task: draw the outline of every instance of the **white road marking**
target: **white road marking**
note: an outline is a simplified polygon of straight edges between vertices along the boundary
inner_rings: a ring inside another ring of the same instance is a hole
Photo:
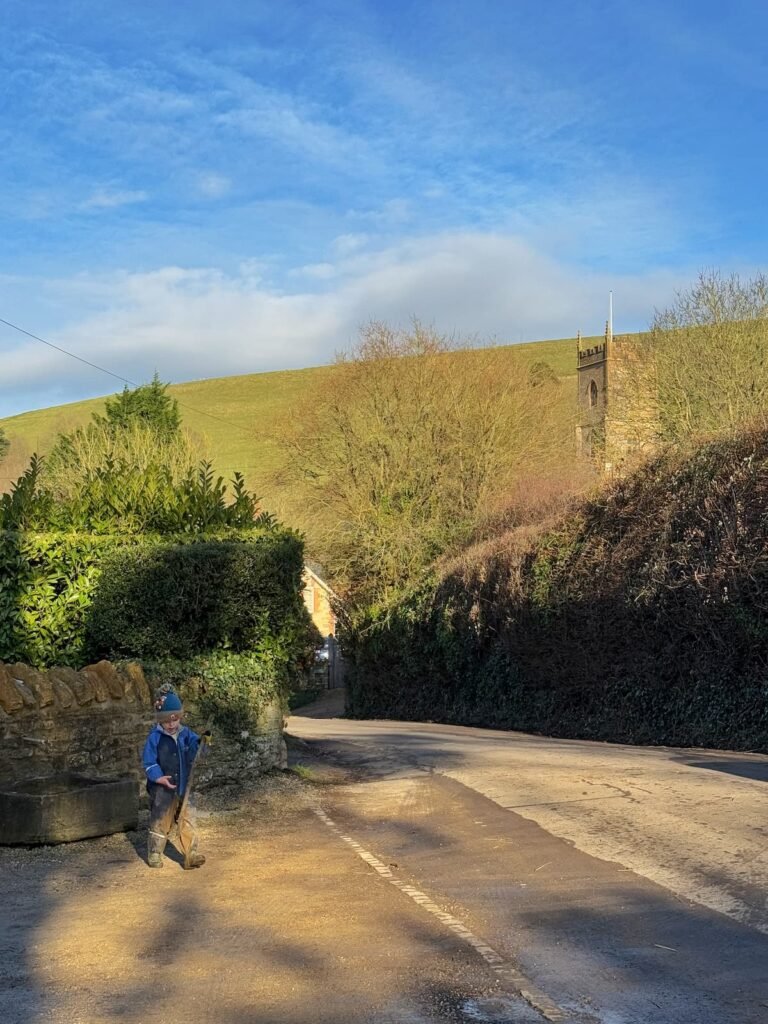
[[[379,874],[420,906],[439,920],[451,931],[475,950],[497,975],[513,987],[530,1005],[551,1022],[566,1022],[570,1016],[559,1007],[544,993],[540,991],[512,964],[497,952],[489,943],[477,936],[459,919],[441,909],[427,894],[395,877],[391,869],[350,836],[345,834],[320,807],[312,807],[314,812],[334,834],[351,847],[359,857]]]

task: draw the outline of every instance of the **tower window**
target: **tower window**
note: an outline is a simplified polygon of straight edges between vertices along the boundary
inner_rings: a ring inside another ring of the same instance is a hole
[[[598,388],[594,380],[591,380],[589,387],[589,403],[590,407],[596,407],[598,400]]]

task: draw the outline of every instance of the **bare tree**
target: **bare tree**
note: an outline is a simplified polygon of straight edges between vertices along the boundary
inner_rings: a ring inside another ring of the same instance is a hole
[[[560,383],[547,374],[533,373],[507,349],[460,349],[430,328],[415,322],[409,331],[397,331],[382,322],[367,324],[354,351],[341,357],[327,381],[327,391],[298,413],[282,442],[289,448],[291,465],[319,525],[315,533],[327,564],[357,595],[383,596],[413,578],[437,556],[467,540],[483,517],[496,508],[513,483],[570,448],[570,424],[563,423]]]
[[[663,440],[675,442],[697,435],[732,430],[749,421],[768,426],[768,279],[763,273],[744,281],[736,274],[724,278],[715,270],[701,273],[693,288],[677,294],[675,302],[667,309],[657,312],[644,342],[646,354],[653,362],[658,393],[659,427]]]

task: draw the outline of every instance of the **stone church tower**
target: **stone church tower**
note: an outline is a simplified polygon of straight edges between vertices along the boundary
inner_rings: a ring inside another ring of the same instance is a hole
[[[605,431],[607,402],[609,338],[610,328],[607,324],[603,343],[587,348],[583,348],[580,332],[577,338],[577,359],[578,419],[576,429],[577,452],[581,455],[598,458],[605,447]]]
[[[593,458],[608,473],[617,471],[652,454],[658,443],[659,423],[655,366],[637,335],[614,336],[610,320],[606,325],[603,342],[583,349],[580,335],[577,340],[577,382],[578,394],[576,440],[579,454]]]

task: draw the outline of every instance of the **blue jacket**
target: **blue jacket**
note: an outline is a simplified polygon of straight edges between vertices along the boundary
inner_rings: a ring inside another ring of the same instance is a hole
[[[170,775],[176,784],[175,794],[183,796],[193,762],[198,750],[199,736],[186,726],[181,726],[175,737],[167,734],[158,723],[148,736],[145,744],[142,757],[148,788],[164,775]]]

